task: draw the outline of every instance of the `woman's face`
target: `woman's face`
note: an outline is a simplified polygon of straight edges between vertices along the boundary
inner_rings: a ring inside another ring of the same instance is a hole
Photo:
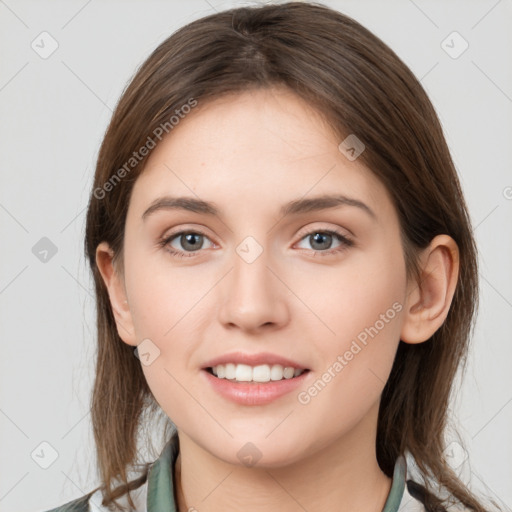
[[[380,394],[388,378],[399,341],[407,283],[397,215],[385,187],[357,160],[351,160],[338,147],[341,142],[310,107],[290,91],[276,89],[251,91],[196,106],[151,153],[144,172],[135,183],[127,215],[124,246],[124,282],[130,317],[123,341],[140,347],[143,371],[155,398],[180,431],[203,449],[226,462],[240,464],[248,454],[270,468],[291,463],[347,439],[354,433],[374,439]],[[299,378],[260,384],[227,382],[204,369],[226,355],[235,364],[235,355],[262,355],[250,365],[262,367],[246,375],[247,367],[228,367],[242,378],[280,376],[276,361],[283,357],[305,371]],[[343,196],[351,201],[325,201],[323,206],[314,199]],[[170,198],[186,198],[172,206]],[[197,202],[210,202],[210,208],[201,207]]]

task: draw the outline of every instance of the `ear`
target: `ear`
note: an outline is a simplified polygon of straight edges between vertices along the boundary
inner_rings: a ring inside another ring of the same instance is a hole
[[[114,253],[107,242],[102,242],[97,246],[96,253],[96,263],[107,289],[119,336],[126,344],[137,346],[132,316],[127,299],[126,292],[124,285],[124,279],[115,267],[113,261]]]
[[[447,235],[437,235],[423,252],[420,259],[420,271],[419,282],[411,282],[408,288],[408,293],[405,303],[404,319],[401,332],[401,340],[407,343],[414,344],[426,341],[441,327],[448,314],[456,288],[459,270],[459,252],[456,242]]]

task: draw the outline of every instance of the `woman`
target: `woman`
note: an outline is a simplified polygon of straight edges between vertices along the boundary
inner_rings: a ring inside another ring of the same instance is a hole
[[[305,510],[427,511],[457,509],[486,510],[446,463],[444,437],[450,393],[456,370],[465,361],[478,295],[476,248],[463,195],[437,116],[421,85],[389,47],[355,21],[319,4],[296,2],[225,11],[191,22],[162,43],[143,64],[123,94],[101,146],[88,212],[85,247],[95,280],[97,299],[98,357],[91,413],[102,485],[84,497],[55,510],[131,509],[152,511]],[[156,462],[145,465],[139,477],[129,482],[128,471],[137,469],[137,441],[146,413],[150,421],[160,409],[169,418],[166,445]],[[407,465],[415,463],[422,481],[410,478]]]

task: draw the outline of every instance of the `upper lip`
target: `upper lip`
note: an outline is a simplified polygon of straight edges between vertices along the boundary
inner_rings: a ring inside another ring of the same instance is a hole
[[[232,352],[234,353],[225,354],[217,357],[205,363],[204,368],[210,368],[222,364],[232,363],[237,364],[245,364],[251,366],[255,366],[267,364],[268,365],[273,365],[278,364],[284,367],[292,367],[296,369],[306,370],[307,368],[299,363],[290,359],[271,353],[266,353],[248,354],[240,352]]]

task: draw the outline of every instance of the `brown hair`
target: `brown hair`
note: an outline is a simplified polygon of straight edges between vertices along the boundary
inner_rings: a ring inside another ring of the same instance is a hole
[[[205,17],[184,26],[159,45],[138,70],[118,102],[100,149],[87,216],[85,248],[93,274],[96,288],[98,349],[95,381],[91,404],[93,427],[105,505],[117,504],[116,499],[146,481],[147,464],[143,476],[128,484],[127,469],[137,459],[137,438],[145,411],[150,418],[159,410],[132,349],[119,338],[107,291],[95,262],[95,252],[99,242],[108,241],[115,254],[115,261],[121,271],[125,219],[133,184],[143,170],[147,156],[126,168],[134,151],[144,146],[173,115],[185,105],[253,88],[285,86],[318,110],[341,141],[353,133],[367,146],[359,159],[374,172],[390,192],[399,217],[408,276],[418,279],[417,253],[439,234],[448,234],[456,241],[460,252],[460,275],[450,311],[442,327],[426,342],[412,345],[400,342],[391,374],[382,394],[378,421],[377,458],[381,469],[391,477],[397,456],[409,450],[424,478],[426,510],[436,510],[444,501],[429,490],[435,485],[446,490],[449,498],[479,512],[485,509],[446,463],[443,452],[452,386],[459,366],[465,367],[468,344],[474,324],[478,294],[477,253],[466,206],[456,172],[436,112],[418,80],[390,48],[353,19],[317,3],[294,2],[281,4],[231,9]],[[113,480],[119,479],[123,484],[114,489]],[[123,179],[111,181],[115,173]]]

